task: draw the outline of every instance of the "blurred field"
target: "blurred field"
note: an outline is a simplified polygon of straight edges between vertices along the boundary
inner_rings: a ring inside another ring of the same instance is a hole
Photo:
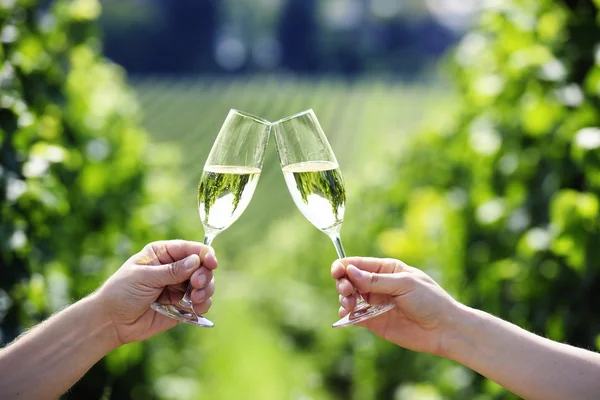
[[[333,398],[327,387],[334,386],[323,373],[344,376],[346,372],[331,370],[341,363],[332,360],[345,357],[345,337],[356,334],[371,347],[374,339],[357,330],[332,330],[329,325],[335,320],[337,305],[332,283],[328,277],[329,264],[335,259],[335,252],[328,239],[303,219],[290,198],[280,170],[274,144],[271,138],[262,176],[255,195],[245,215],[214,241],[221,267],[216,276],[218,288],[209,317],[216,323],[216,328],[208,332],[182,325],[168,335],[162,335],[152,340],[153,358],[151,372],[157,380],[155,389],[163,398],[257,398],[270,399],[293,398]],[[406,136],[447,104],[451,97],[440,82],[407,84],[398,82],[366,81],[354,82],[254,78],[249,80],[139,79],[133,81],[144,115],[143,123],[155,144],[174,143],[180,150],[182,169],[176,179],[184,180],[187,188],[180,211],[186,224],[181,232],[197,232],[197,237],[186,238],[202,240],[202,229],[196,210],[196,185],[210,148],[229,109],[240,109],[274,121],[309,108],[314,109],[336,154],[347,184],[348,204],[344,228],[347,252],[354,255],[365,235],[353,234],[369,223],[369,212],[358,205],[358,194],[365,186],[389,184],[390,175],[382,175],[388,160],[396,160]],[[373,388],[373,374],[366,372],[354,377],[357,387]],[[370,369],[369,358],[365,353],[363,366],[341,362],[348,369]],[[351,388],[343,386],[336,391],[343,398]]]
[[[273,121],[310,108],[314,109],[335,152],[349,187],[349,203],[355,183],[353,174],[373,168],[385,161],[386,156],[401,149],[403,139],[431,112],[446,99],[440,86],[423,83],[412,84],[377,81],[361,81],[353,84],[332,80],[317,81],[313,80],[271,79],[257,78],[248,80],[204,79],[168,79],[151,77],[133,79],[143,113],[143,124],[156,144],[168,142],[176,145],[181,150],[182,166],[181,175],[175,178],[185,181],[188,188],[181,212],[189,216],[189,225],[197,227],[199,240],[203,234],[196,208],[196,186],[206,158],[229,109],[234,108],[249,112]],[[246,212],[234,226],[215,240],[215,247],[226,248],[228,256],[241,246],[227,246],[241,241],[246,246],[259,241],[272,222],[295,210],[284,183],[280,170],[273,139],[271,138],[263,171],[256,194]]]
[[[3,42],[0,46],[0,145],[0,249],[0,344],[4,344],[73,301],[90,293],[131,255],[151,240],[179,238],[202,240],[203,234],[196,207],[196,186],[208,152],[230,107],[275,120],[313,107],[338,157],[346,183],[348,199],[342,236],[348,254],[398,258],[427,272],[457,299],[553,340],[600,351],[600,272],[600,82],[598,1],[490,2],[406,2],[406,7],[390,7],[394,1],[351,1],[181,2],[157,1],[135,13],[122,1],[34,1],[0,2]],[[379,339],[363,328],[331,329],[339,303],[328,269],[336,254],[328,239],[309,224],[295,208],[285,187],[272,140],[258,190],[245,215],[214,242],[220,262],[214,304],[207,316],[217,324],[213,331],[182,325],[142,343],[130,343],[109,354],[65,395],[66,399],[382,399],[511,399],[518,398],[470,369],[431,355],[414,353]],[[440,23],[452,21],[469,31],[441,64]],[[438,77],[405,83],[383,79],[409,70],[423,77],[430,67],[452,76],[453,87]],[[446,12],[450,3],[458,10],[480,9],[481,17],[472,25]],[[261,47],[274,54],[280,45],[279,64],[261,65]],[[101,50],[97,20],[101,8],[105,13],[105,54]],[[290,71],[303,79],[285,75],[252,75],[255,71]],[[425,50],[436,57],[421,65],[417,56]],[[115,43],[126,58],[112,57]],[[216,3],[233,12],[217,14]],[[140,104],[135,101],[126,79],[132,84]],[[222,70],[221,78],[203,75]]]

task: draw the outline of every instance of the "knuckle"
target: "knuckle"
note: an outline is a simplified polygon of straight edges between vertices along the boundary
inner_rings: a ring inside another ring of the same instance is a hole
[[[379,278],[378,274],[371,273],[370,276],[370,286],[372,287],[376,286],[379,282]]]
[[[395,271],[396,267],[398,261],[394,259],[390,258],[384,258],[382,262],[382,270],[380,271],[390,273]]]
[[[140,254],[143,254],[149,256],[153,256],[155,255],[154,246],[155,242],[151,242],[151,243],[146,244],[140,252]]]
[[[419,279],[412,275],[408,274],[401,274],[397,277],[397,281],[399,285],[403,288],[410,289],[414,288],[417,284]]]
[[[149,253],[151,251],[152,247],[152,244],[154,243],[149,243],[145,245],[140,252],[143,253]]]
[[[157,255],[167,255],[169,254],[167,244],[169,243],[165,241],[160,241],[162,242],[157,242],[157,248],[156,246],[157,251]]]
[[[405,271],[408,269],[409,265],[404,262],[400,260],[396,260],[396,272],[400,272]]]
[[[181,262],[174,262],[169,264],[168,272],[171,278],[175,279],[177,278],[182,267],[181,264]]]
[[[146,264],[157,264],[158,258],[155,245],[156,245],[156,242],[152,242],[145,245],[140,252],[130,258],[130,260],[134,258],[137,263]]]
[[[152,241],[154,242],[150,242],[144,246],[144,250],[153,250],[161,245],[162,241]]]

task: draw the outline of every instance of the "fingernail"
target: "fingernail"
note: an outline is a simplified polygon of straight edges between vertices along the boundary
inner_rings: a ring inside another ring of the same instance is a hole
[[[199,257],[195,254],[190,256],[184,261],[184,267],[189,270],[195,268],[199,261]]]
[[[206,275],[202,274],[201,273],[198,277],[198,282],[200,286],[204,286],[205,282],[206,284],[207,279]]]
[[[204,289],[200,289],[202,290],[199,290],[196,297],[198,301],[203,301],[206,295],[206,291]]]

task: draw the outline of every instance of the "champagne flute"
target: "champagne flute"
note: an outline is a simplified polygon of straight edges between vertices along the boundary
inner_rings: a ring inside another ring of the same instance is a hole
[[[339,258],[346,258],[340,235],[345,210],[346,192],[339,165],[313,110],[308,110],[292,116],[282,119],[272,124],[283,174],[292,198],[300,211],[314,226],[329,236],[333,243]],[[357,290],[357,305],[350,314],[333,324],[333,327],[344,327],[368,319],[394,308],[394,304],[384,304],[372,305],[367,303]]]
[[[204,230],[204,244],[210,245],[214,238],[234,223],[246,209],[253,195],[259,179],[270,134],[270,122],[247,113],[231,109],[216,139],[203,169],[198,188],[198,205],[200,217]],[[183,322],[203,327],[211,327],[215,325],[209,320],[196,314],[190,297],[193,287],[188,281],[187,290],[180,302],[174,305],[165,305],[154,302],[151,306],[155,311]]]

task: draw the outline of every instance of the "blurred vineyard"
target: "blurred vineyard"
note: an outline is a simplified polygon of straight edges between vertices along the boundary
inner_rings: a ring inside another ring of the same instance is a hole
[[[46,15],[31,0],[0,3],[3,32],[0,55],[0,215],[0,340],[3,344],[65,305],[90,293],[128,257],[150,240],[180,238],[200,240],[203,234],[196,207],[196,184],[211,146],[230,107],[275,120],[309,108],[314,109],[336,153],[347,185],[348,202],[342,235],[348,254],[397,257],[426,271],[462,302],[479,307],[544,336],[587,348],[600,349],[599,268],[600,244],[600,53],[596,41],[600,34],[597,3],[589,0],[485,2],[479,21],[461,41],[446,69],[453,72],[455,87],[436,79],[412,83],[363,78],[350,82],[331,77],[302,79],[281,75],[227,78],[129,77],[133,92],[126,86],[123,70],[101,57],[94,23],[102,9],[96,0],[56,1]],[[337,298],[328,268],[336,255],[329,240],[303,219],[288,196],[272,141],[255,197],[241,219],[213,242],[220,261],[214,305],[208,316],[217,324],[213,331],[181,325],[144,343],[123,345],[96,365],[64,398],[201,399],[259,398],[264,399],[514,399],[500,386],[453,362],[400,349],[359,328],[333,330],[329,325],[336,320]]]
[[[197,240],[202,238],[202,229],[196,211],[196,186],[209,151],[229,109],[239,109],[273,121],[310,108],[314,109],[335,152],[350,187],[349,200],[351,204],[355,174],[378,166],[401,149],[401,144],[420,122],[428,116],[426,111],[435,112],[435,103],[444,104],[441,87],[431,83],[411,84],[367,80],[351,84],[343,81],[276,79],[261,78],[232,80],[192,79],[165,79],[151,77],[133,79],[133,85],[138,94],[143,117],[142,124],[150,134],[159,152],[162,144],[169,144],[168,151],[176,151],[171,157],[178,157],[181,170],[175,179],[182,181],[188,189],[182,201],[181,213],[188,216],[186,231],[197,231]],[[215,246],[223,249],[226,257],[234,256],[240,247],[256,243],[274,221],[286,216],[294,207],[283,181],[273,139],[271,139],[257,191],[247,211],[233,227],[215,241]]]
[[[327,398],[336,393],[344,398],[354,391],[374,394],[377,388],[366,356],[355,367],[345,339],[349,335],[374,347],[373,338],[359,331],[334,331],[329,325],[336,320],[338,305],[333,282],[329,277],[329,266],[336,256],[329,239],[310,225],[295,208],[284,183],[272,138],[257,191],[244,216],[214,242],[221,266],[216,276],[218,288],[209,317],[216,323],[215,331],[201,331],[184,326],[152,340],[153,352],[152,372],[157,380],[157,391],[165,398],[235,398],[243,393],[246,398]],[[186,239],[202,239],[202,230],[196,210],[196,185],[210,148],[229,109],[241,109],[273,121],[309,108],[314,109],[341,165],[348,191],[348,205],[343,233],[348,254],[364,254],[372,238],[366,237],[363,228],[371,223],[372,210],[365,210],[359,198],[369,185],[386,186],[388,162],[397,157],[409,135],[441,109],[447,109],[451,99],[438,82],[411,84],[370,80],[357,82],[253,78],[249,80],[145,79],[133,79],[144,116],[142,122],[158,149],[167,145],[181,161],[181,168],[174,178],[182,181],[187,189],[180,201],[178,220],[185,224],[180,230],[192,236]],[[353,375],[353,368],[365,369],[365,374]]]

